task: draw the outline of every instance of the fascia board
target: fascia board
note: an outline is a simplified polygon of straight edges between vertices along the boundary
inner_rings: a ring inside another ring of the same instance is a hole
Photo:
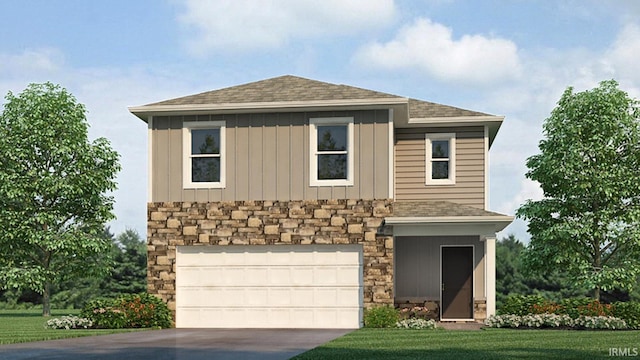
[[[335,100],[301,101],[279,102],[237,103],[209,104],[169,105],[155,105],[133,106],[128,108],[129,111],[144,120],[150,115],[177,114],[220,113],[228,113],[232,112],[239,113],[268,111],[292,109],[299,110],[317,110],[329,107],[355,107],[368,108],[385,105],[401,105],[409,103],[407,98],[394,97],[390,98],[357,99]]]
[[[459,224],[463,223],[468,224],[496,224],[496,231],[500,231],[510,224],[514,220],[514,216],[458,216],[436,217],[389,217],[385,218],[385,225],[400,225],[423,224]]]

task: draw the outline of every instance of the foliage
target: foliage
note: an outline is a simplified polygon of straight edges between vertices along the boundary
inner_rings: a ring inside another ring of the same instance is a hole
[[[534,305],[541,306],[547,301],[540,295],[516,295],[518,294],[507,297],[502,306],[498,309],[497,313],[501,315],[504,314],[521,315],[519,316],[525,315],[530,313]]]
[[[80,315],[93,321],[94,327],[99,328],[109,328],[113,329],[126,328],[147,328],[151,327],[168,328],[172,326],[172,320],[171,313],[167,306],[162,300],[155,296],[145,293],[138,294],[126,294],[114,299],[95,299],[88,302],[82,310]]]
[[[111,149],[108,141],[102,137],[91,142],[87,138],[88,125],[84,106],[62,87],[49,83],[29,85],[18,97],[8,92],[0,120],[0,210],[0,228],[4,230],[0,238],[0,283],[2,287],[31,289],[43,295],[43,315],[49,315],[49,297],[52,284],[79,277],[96,276],[105,272],[109,265],[103,254],[108,252],[110,243],[100,236],[104,223],[112,219],[113,197],[105,194],[116,189],[115,177],[120,168],[117,153]]]
[[[552,314],[567,315],[574,319],[580,316],[609,316],[614,315],[614,306],[610,304],[604,304],[597,300],[585,297],[572,298],[564,299],[559,302],[556,302],[545,299],[539,295],[531,295],[527,296],[519,295],[513,295],[508,297],[504,305],[498,313],[501,315],[509,314],[522,316],[532,314]]]
[[[51,304],[53,308],[62,309],[81,309],[88,299],[99,297],[115,298],[124,293],[138,293],[146,291],[146,243],[135,230],[128,229],[116,236],[111,233],[108,227],[104,227],[103,236],[111,242],[111,253],[104,254],[111,257],[113,266],[110,272],[98,277],[90,277],[68,280],[52,286]],[[42,296],[28,289],[23,290],[15,289],[8,289],[0,293],[0,309],[29,309],[35,306],[42,306]]]
[[[570,87],[566,90],[544,125],[544,139],[539,142],[540,153],[529,158],[527,177],[540,183],[545,197],[538,201],[529,200],[518,209],[517,215],[527,221],[532,239],[526,251],[525,264],[529,270],[545,272],[551,269],[561,269],[587,288],[592,289],[594,298],[600,299],[600,290],[622,289],[631,291],[640,272],[640,178],[637,174],[640,163],[640,110],[638,102],[619,89],[615,80],[601,82],[599,87],[592,90],[576,93]]]
[[[498,310],[502,307],[504,302],[509,295],[517,294],[524,295],[540,295],[547,299],[559,301],[561,299],[569,297],[583,296],[587,293],[586,289],[576,286],[574,282],[565,274],[560,271],[552,271],[545,274],[540,274],[532,273],[523,268],[522,257],[525,247],[514,235],[510,234],[509,236],[499,240],[496,245],[496,303]]]
[[[364,317],[364,326],[371,328],[384,328],[393,327],[399,319],[398,309],[397,311],[393,306],[387,305],[383,305],[370,308],[365,310]]]
[[[411,329],[419,330],[428,329],[436,329],[438,324],[432,319],[427,320],[422,318],[407,318],[396,322],[395,326],[396,328]]]
[[[99,298],[88,301],[82,310],[80,316],[91,320],[95,328],[108,329],[116,329],[127,328],[126,323],[125,314],[117,305],[115,299]]]
[[[132,229],[127,229],[115,238],[112,245],[112,257],[114,262],[114,266],[110,275],[104,278],[100,285],[103,292],[104,296],[113,296],[116,294],[131,294],[140,293],[146,291],[147,285],[146,277],[147,275],[147,258],[146,243],[136,231]]]
[[[540,314],[516,315],[511,314],[490,316],[485,322],[485,325],[496,328],[555,328],[560,327],[564,328],[585,329],[596,330],[594,329],[622,330],[628,328],[625,320],[610,316],[589,316],[581,315],[574,319],[568,315],[564,314],[558,314],[542,313]]]
[[[92,321],[88,319],[79,317],[74,315],[69,315],[67,316],[63,316],[59,318],[53,318],[48,320],[45,324],[45,328],[50,329],[67,329],[65,330],[74,329],[81,329],[79,328],[87,329],[92,327]]]
[[[613,316],[620,318],[625,320],[629,328],[634,329],[640,329],[640,302],[618,302],[613,304]]]

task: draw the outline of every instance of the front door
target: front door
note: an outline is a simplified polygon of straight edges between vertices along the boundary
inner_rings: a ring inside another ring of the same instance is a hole
[[[473,246],[441,246],[441,319],[473,319]]]

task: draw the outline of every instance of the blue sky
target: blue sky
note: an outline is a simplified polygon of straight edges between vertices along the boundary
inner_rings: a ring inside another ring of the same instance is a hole
[[[543,123],[567,85],[582,90],[596,86],[602,80],[615,78],[632,97],[640,97],[640,74],[636,60],[640,50],[640,2],[631,0],[485,1],[301,0],[231,0],[209,1],[182,0],[160,1],[126,0],[96,1],[74,0],[3,1],[0,5],[0,94],[21,92],[29,83],[51,81],[63,85],[87,106],[91,137],[107,137],[122,157],[123,171],[118,175],[119,189],[115,194],[117,220],[110,224],[116,234],[129,227],[146,234],[147,158],[146,125],[128,112],[127,107],[287,74],[351,85],[506,116],[505,122],[491,150],[490,209],[511,215],[524,199],[541,197],[538,185],[525,179],[527,157],[536,153]],[[528,238],[525,224],[518,220],[502,234],[511,233],[524,240]]]

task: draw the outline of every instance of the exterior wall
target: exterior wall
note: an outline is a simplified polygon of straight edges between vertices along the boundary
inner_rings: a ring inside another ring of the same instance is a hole
[[[363,199],[389,199],[389,110],[362,110],[362,111],[276,113],[254,114],[154,117],[151,140],[151,171],[152,185],[151,202],[202,202],[264,200]],[[309,118],[320,117],[354,117],[354,186],[309,187]],[[182,189],[182,121],[209,121],[225,120],[226,126],[226,189]]]
[[[395,200],[444,200],[480,208],[484,208],[485,204],[484,131],[483,127],[461,127],[457,128],[395,128]],[[425,185],[426,179],[426,160],[425,133],[456,133],[456,185]]]
[[[295,201],[183,202],[160,202],[148,204],[148,291],[161,297],[175,314],[175,296],[176,246],[191,245],[195,246],[212,245],[248,245],[298,244],[302,246],[309,244],[362,244],[363,250],[364,306],[369,307],[376,304],[393,304],[393,237],[376,234],[384,219],[392,213],[392,200],[302,200]]]
[[[413,302],[440,301],[440,275],[441,271],[440,256],[440,246],[445,245],[474,245],[474,300],[485,300],[484,267],[484,243],[480,241],[479,236],[429,236],[427,237],[396,237],[395,256],[397,260],[395,269],[396,277],[395,283],[396,287],[395,297],[398,302],[407,301]],[[403,278],[402,274],[412,274]]]

